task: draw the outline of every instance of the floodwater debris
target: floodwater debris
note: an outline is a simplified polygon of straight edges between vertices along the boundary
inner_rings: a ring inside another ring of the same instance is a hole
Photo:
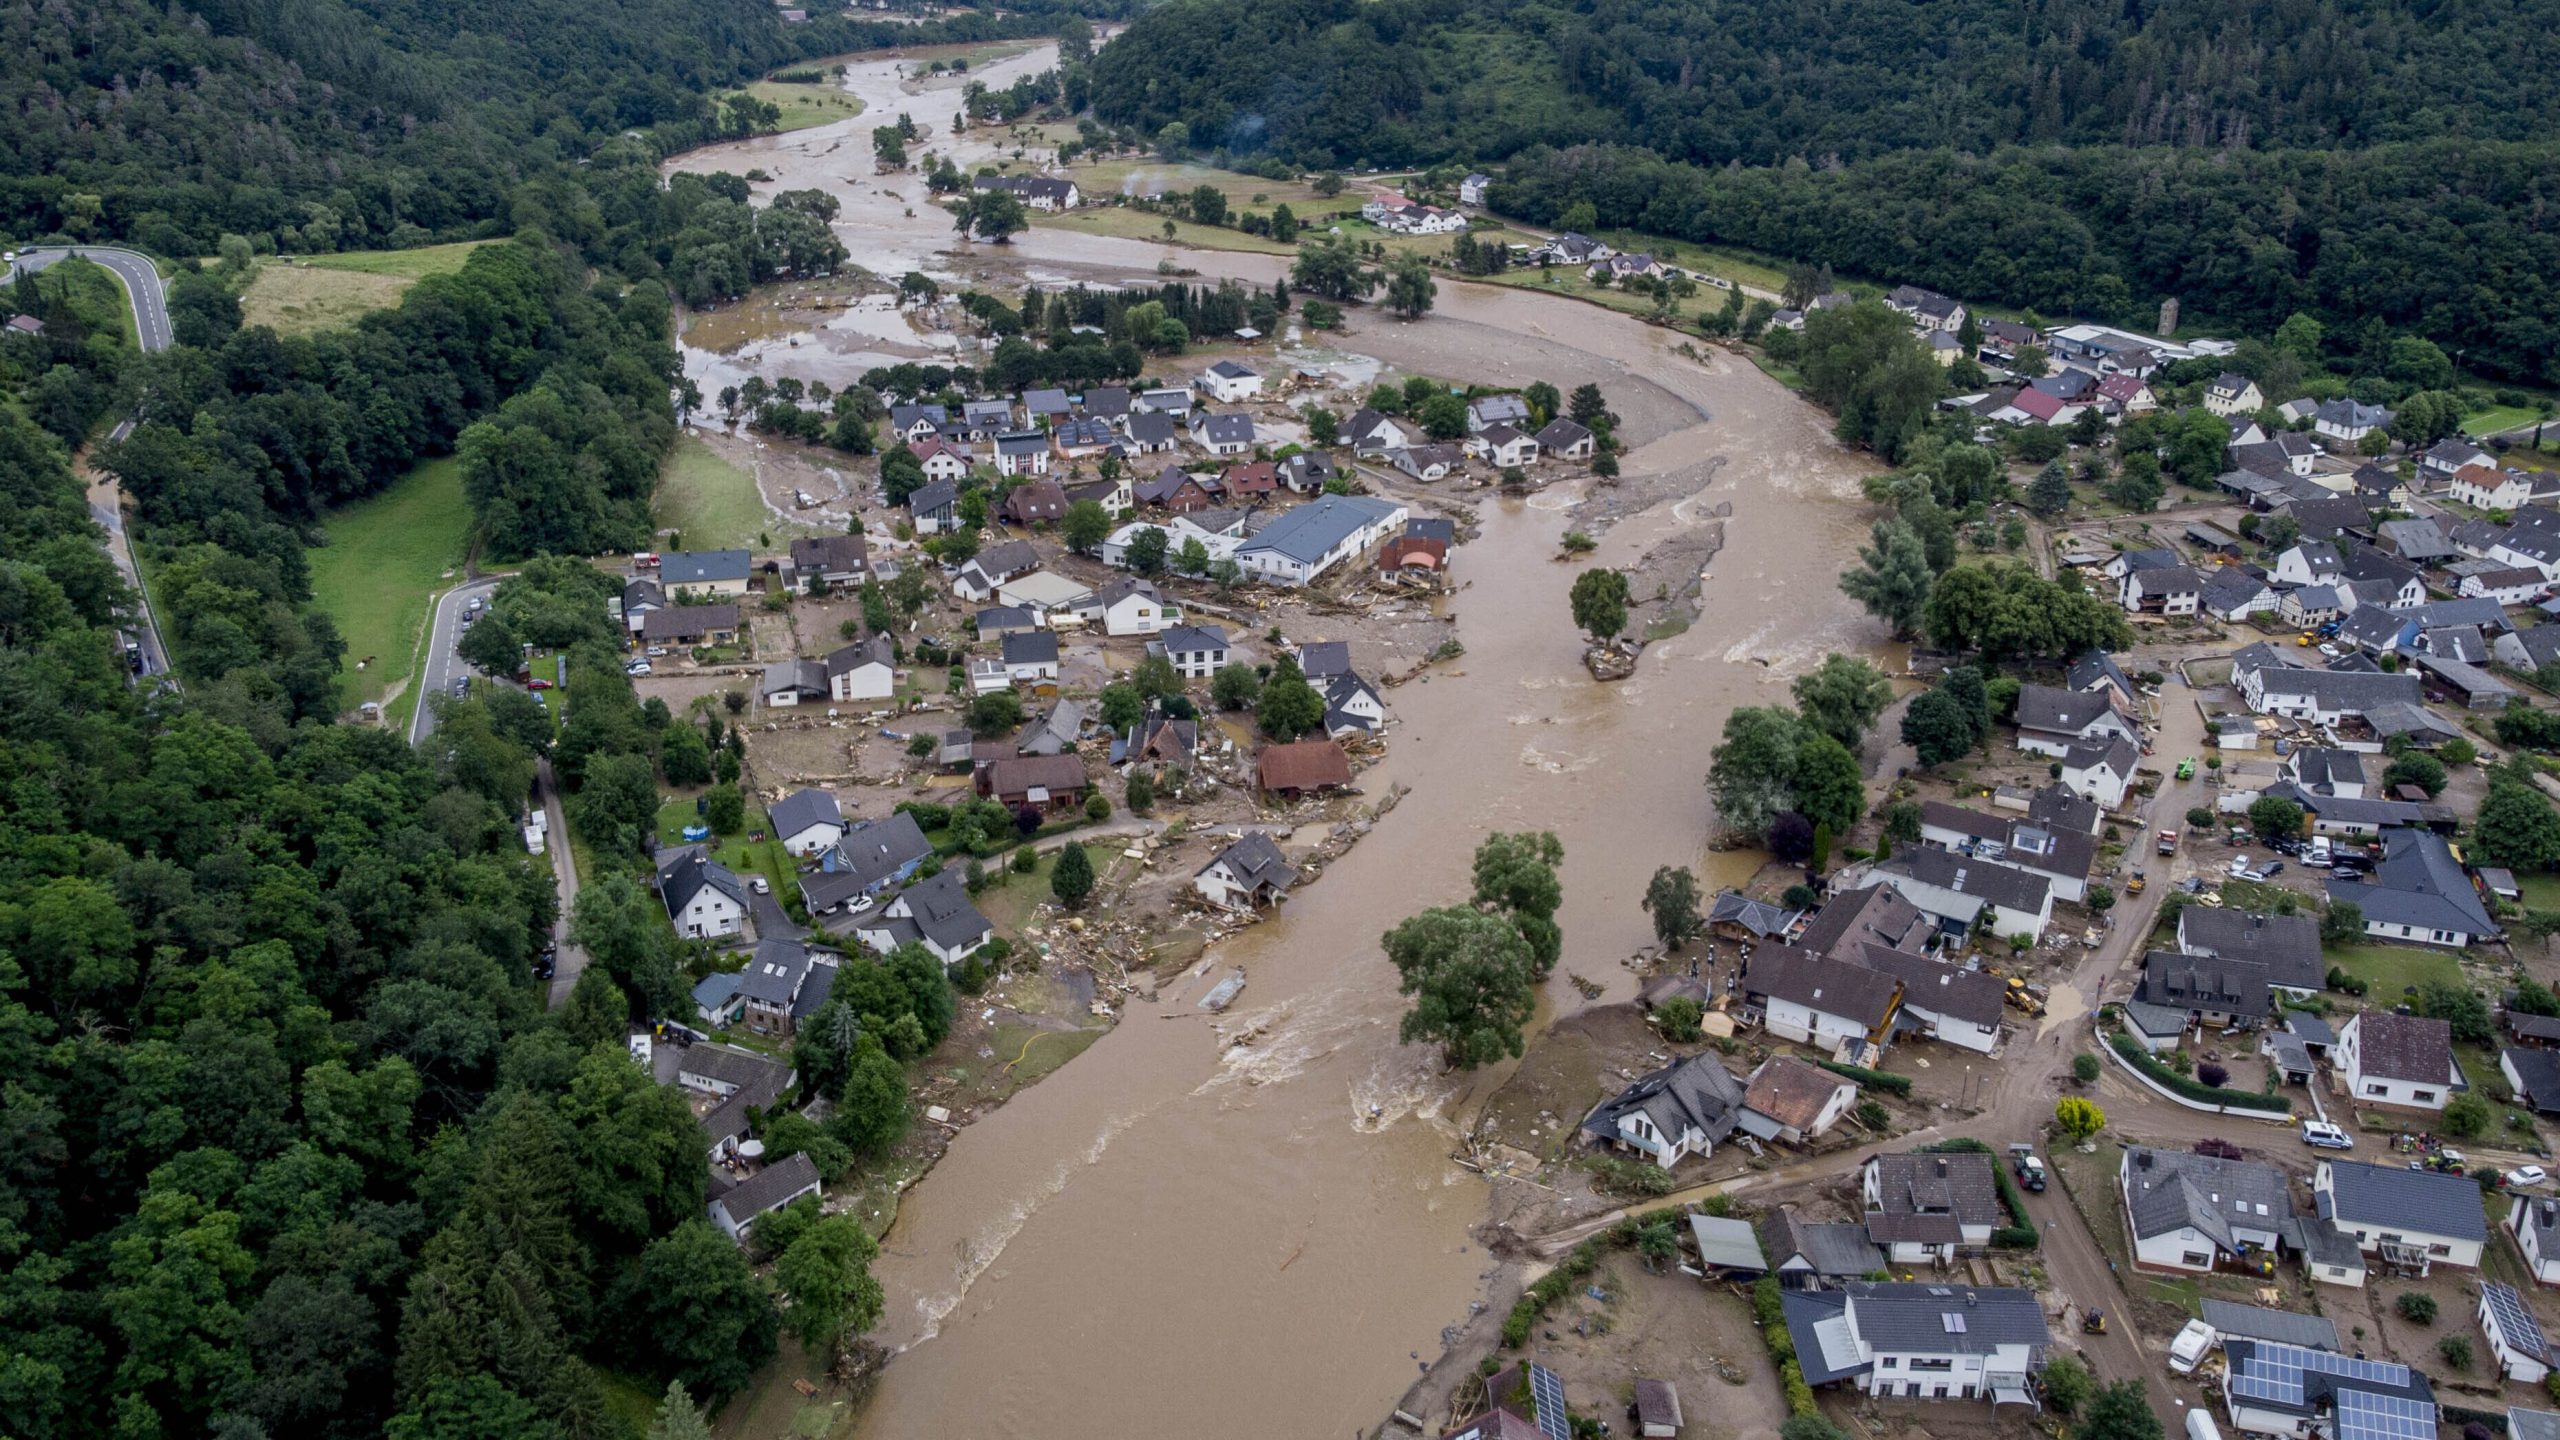
[[[1236,970],[1214,987],[1199,1001],[1199,1008],[1214,1013],[1223,1012],[1234,1000],[1245,985],[1245,974],[1240,970]]]

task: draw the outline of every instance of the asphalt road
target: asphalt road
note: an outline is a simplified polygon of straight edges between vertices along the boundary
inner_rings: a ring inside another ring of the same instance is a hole
[[[151,260],[135,252],[101,247],[45,248],[24,249],[7,267],[6,278],[12,282],[19,273],[39,271],[75,254],[107,268],[123,284],[134,316],[140,348],[147,353],[166,350],[172,342],[164,286]],[[121,512],[121,490],[110,478],[100,477],[89,489],[90,512],[106,532],[109,556],[142,603],[142,624],[132,635],[143,651],[143,676],[169,676],[170,666],[156,613],[140,580]],[[120,441],[130,434],[135,422],[128,418],[115,426],[108,439]]]
[[[553,928],[552,941],[556,948],[555,972],[548,986],[547,1005],[555,1010],[562,1006],[586,965],[586,952],[569,942],[568,934],[580,883],[573,850],[568,841],[568,829],[560,792],[549,759],[540,759],[537,766],[537,795],[547,817],[549,840],[546,847],[553,864],[560,912]]]
[[[501,577],[485,577],[460,584],[438,599],[431,616],[427,649],[417,678],[418,692],[408,737],[413,745],[422,743],[435,727],[431,697],[450,693],[453,681],[468,675],[471,668],[454,653],[462,630],[461,615],[474,597],[484,598],[494,591]]]

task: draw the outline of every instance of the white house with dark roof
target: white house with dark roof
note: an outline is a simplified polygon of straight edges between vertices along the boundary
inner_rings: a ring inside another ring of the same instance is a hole
[[[1999,861],[2047,877],[2056,899],[2074,904],[2083,900],[2096,849],[2095,839],[2089,834],[2051,828],[2027,818],[2009,819],[1973,811],[1945,802],[1923,801],[1920,842],[1931,847]]]
[[[2093,688],[2070,688],[2027,683],[2021,687],[2015,711],[2019,749],[2058,758],[2077,745],[2097,743],[2114,736],[2138,741],[2138,732],[2129,712],[2130,698],[2103,684]]]
[[[2232,907],[2186,906],[2179,913],[2176,937],[2179,950],[2186,955],[2243,958],[2265,967],[2269,984],[2297,996],[2307,996],[2324,988],[2326,974],[2316,919],[2312,916],[2263,914]]]
[[[1252,417],[1242,412],[1214,412],[1204,410],[1193,412],[1188,420],[1192,440],[1213,456],[1242,455],[1256,444],[1257,434]]]
[[[1747,1080],[1739,1126],[1757,1139],[1799,1145],[1828,1133],[1856,1102],[1860,1087],[1852,1080],[1791,1055],[1776,1055],[1763,1062]]]
[[[1910,952],[1872,944],[1860,946],[1850,959],[1894,976],[1901,982],[1900,1023],[1917,1022],[1919,1030],[1930,1038],[1982,1055],[1996,1051],[2003,1031],[2006,984],[2001,978],[1979,970],[1965,969]]]
[[[1257,396],[1262,390],[1262,377],[1258,372],[1238,361],[1229,359],[1215,362],[1196,378],[1195,385],[1202,393],[1222,404],[1235,404]]]
[[[2449,1023],[2437,1018],[2369,1010],[2350,1018],[2339,1033],[2334,1059],[2339,1076],[2357,1102],[2440,1111],[2462,1082],[2453,1058]]]
[[[746,885],[727,867],[712,859],[702,845],[686,845],[661,852],[656,865],[657,888],[676,933],[689,938],[715,938],[742,934],[748,906]]]
[[[1536,463],[1539,457],[1539,443],[1535,438],[1507,424],[1497,423],[1471,435],[1466,443],[1468,449],[1491,465],[1498,467],[1524,467]]]
[[[1809,1385],[1851,1384],[1866,1395],[1882,1399],[1975,1400],[2040,1409],[2031,1378],[2043,1368],[2053,1337],[2037,1293],[2025,1289],[1926,1283],[1854,1281],[1837,1290],[1796,1290],[1783,1293],[1784,1315],[1804,1378]]]
[[[888,635],[877,633],[830,653],[823,662],[828,698],[839,701],[887,699],[895,693],[895,645]]]
[[[1107,636],[1153,635],[1181,622],[1181,610],[1149,579],[1132,576],[1117,578],[1096,589],[1087,599],[1077,602],[1072,612],[1090,624],[1099,624]]]
[[[804,860],[834,846],[844,835],[845,825],[838,800],[828,791],[806,787],[773,804],[767,812],[772,832],[788,853]]]
[[[1582,1131],[1605,1144],[1642,1154],[1667,1171],[1689,1155],[1707,1156],[1737,1126],[1745,1088],[1712,1050],[1675,1062],[1642,1077],[1623,1091],[1595,1106],[1582,1122]]]
[[[1149,646],[1150,651],[1161,653],[1172,663],[1178,675],[1193,679],[1209,678],[1230,660],[1232,653],[1227,635],[1222,627],[1213,625],[1180,625],[1164,631]]]
[[[1224,848],[1196,873],[1192,887],[1211,904],[1230,911],[1251,911],[1283,900],[1298,872],[1265,831],[1248,831]]]
[[[1921,1152],[1871,1155],[1861,1168],[1861,1196],[1870,1238],[1885,1249],[1894,1264],[1926,1263],[1986,1249],[1993,1231],[2008,1222],[1999,1198],[1993,1156],[1973,1151]]]
[[[2420,1266],[2438,1262],[2477,1269],[2489,1232],[2479,1186],[2471,1177],[2326,1159],[2316,1164],[2312,1185],[2317,1213],[2362,1250],[2394,1263]]]
[[[2047,878],[2002,862],[1925,847],[1898,853],[1892,859],[1876,865],[1853,883],[1863,886],[1888,885],[1912,905],[1950,931],[1967,933],[1986,917],[1995,935],[2040,937],[2051,916],[2053,893]]]
[[[862,906],[862,902],[910,876],[933,851],[912,814],[901,811],[879,820],[859,822],[850,827],[835,846],[821,855],[818,867],[798,876],[804,904],[813,917],[833,914],[849,905]]]
[[[1787,1039],[1829,1050],[1843,1039],[1881,1042],[1890,1029],[1900,996],[1900,982],[1894,975],[1789,947],[1773,946],[1761,948],[1748,959],[1740,984],[1745,994],[1759,1002],[1768,1031]]]
[[[670,552],[662,555],[657,579],[662,591],[671,598],[688,591],[693,597],[733,597],[746,595],[753,572],[752,552],[737,550]]]
[[[947,965],[954,965],[984,946],[993,934],[992,924],[973,906],[958,869],[943,869],[928,879],[910,883],[879,908],[854,924],[854,934],[864,945],[884,955],[907,943],[919,944]]]
[[[2065,752],[2061,761],[2060,781],[2066,788],[2108,810],[2120,808],[2132,784],[2140,753],[2134,741],[2119,737],[2100,743],[2078,745]]]
[[[2252,379],[2235,373],[2225,372],[2208,384],[2203,397],[2204,407],[2213,415],[2226,417],[2238,414],[2253,414],[2265,406],[2264,394]]]
[[[2518,1196],[2511,1205],[2502,1227],[2514,1244],[2527,1270],[2538,1284],[2560,1285],[2560,1200],[2547,1196]]]
[[[2314,414],[2314,432],[2324,439],[2354,445],[2376,430],[2385,429],[2395,420],[2394,412],[2384,406],[2362,404],[2351,399],[2339,398],[2323,403]]]
[[[2289,1182],[2284,1172],[2271,1165],[2143,1146],[2126,1146],[2119,1161],[2119,1183],[2136,1265],[2203,1274],[2252,1254],[2275,1255],[2293,1219]]]
[[[2508,1381],[2540,1386],[2552,1369],[2554,1354],[2540,1324],[2521,1294],[2513,1287],[2497,1280],[2482,1280],[2475,1314],[2487,1344],[2487,1352],[2497,1373]]]
[[[2368,882],[2332,880],[2327,887],[2330,901],[2349,900],[2361,908],[2367,935],[2404,942],[2460,948],[2500,934],[2497,923],[2480,900],[2469,877],[2443,837],[2426,830],[2403,826],[2383,830],[2384,857]]]
[[[823,1187],[815,1165],[805,1153],[796,1153],[762,1168],[743,1181],[720,1192],[707,1202],[708,1217],[736,1242],[744,1243],[757,1219],[804,1196],[823,1196]]]
[[[1294,586],[1308,584],[1337,565],[1365,553],[1398,531],[1410,516],[1404,505],[1370,496],[1326,495],[1285,512],[1236,548],[1234,558],[1250,577],[1274,584]]]
[[[1480,434],[1498,425],[1520,429],[1526,427],[1531,417],[1527,401],[1518,394],[1505,393],[1481,396],[1467,404],[1466,424],[1469,435]]]

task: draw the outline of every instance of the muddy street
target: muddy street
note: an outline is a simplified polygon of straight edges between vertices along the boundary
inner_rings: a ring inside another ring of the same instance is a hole
[[[1636,983],[1619,961],[1652,938],[1637,898],[1657,865],[1689,864],[1710,888],[1745,878],[1755,857],[1708,854],[1707,757],[1732,706],[1785,700],[1787,680],[1834,649],[1881,654],[1880,636],[1832,581],[1868,521],[1856,481],[1870,467],[1829,440],[1827,419],[1745,363],[1676,354],[1677,337],[1572,301],[1443,281],[1438,312],[1408,325],[1364,313],[1340,346],[1408,371],[1490,384],[1598,382],[1624,414],[1633,447],[1621,485],[1592,498],[1575,486],[1481,504],[1483,535],[1457,554],[1452,609],[1467,654],[1390,697],[1401,722],[1385,763],[1360,778],[1372,799],[1401,782],[1412,793],[1280,918],[1221,943],[1210,961],[1250,977],[1239,1005],[1215,1019],[1194,1008],[1206,977],[1168,985],[1080,1058],[961,1134],[939,1165],[907,1194],[876,1269],[890,1300],[878,1337],[898,1352],[873,1396],[860,1433],[1091,1436],[1211,1428],[1240,1414],[1287,1413],[1306,1434],[1344,1434],[1375,1422],[1482,1294],[1494,1262],[1468,1234],[1486,1210],[1485,1183],[1449,1158],[1467,1119],[1503,1075],[1442,1076],[1435,1051],[1397,1043],[1401,1002],[1377,937],[1411,911],[1463,897],[1472,846],[1493,829],[1554,829],[1564,841],[1566,957],[1546,996],[1550,1013],[1581,1008],[1575,973],[1622,1000]],[[911,177],[869,178],[866,126],[903,108],[967,165],[971,145],[946,139],[960,81],[910,88],[887,62],[862,62],[847,77],[870,113],[859,121],[698,152],[674,162],[685,169],[766,169],[779,189],[821,184],[846,202],[839,230],[863,267],[965,276],[997,262],[1039,278],[1152,279],[1164,246],[1035,228],[1009,247],[959,247]],[[1614,517],[1590,562],[1632,568],[1652,549],[1702,524],[1725,527],[1694,626],[1647,649],[1635,679],[1602,687],[1583,672],[1565,594],[1578,567],[1555,561],[1560,535]],[[1283,262],[1249,254],[1181,252],[1183,266],[1267,284]],[[1036,52],[977,72],[991,86],[1046,63]],[[804,335],[791,374],[831,343]],[[715,358],[689,349],[689,373]]]

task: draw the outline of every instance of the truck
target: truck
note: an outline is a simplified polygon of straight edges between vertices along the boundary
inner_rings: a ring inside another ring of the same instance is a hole
[[[2019,1184],[2028,1191],[2042,1193],[2047,1187],[2047,1174],[2045,1165],[2028,1144],[2013,1144],[2010,1148],[2011,1167]]]
[[[2177,848],[2178,834],[2174,828],[2163,828],[2157,832],[2156,853],[2163,856],[2173,855]]]

